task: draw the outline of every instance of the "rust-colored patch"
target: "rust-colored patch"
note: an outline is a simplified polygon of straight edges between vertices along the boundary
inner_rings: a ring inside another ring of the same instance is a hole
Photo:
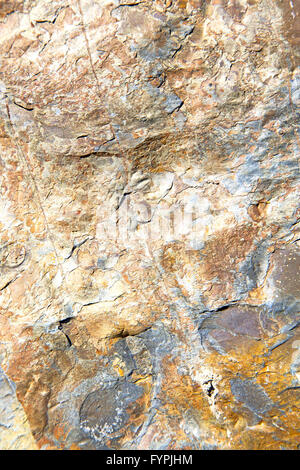
[[[250,205],[248,209],[248,213],[252,219],[256,222],[258,222],[264,217],[267,205],[267,203],[263,201],[258,202],[260,203]]]
[[[184,243],[177,242],[179,243],[172,243],[165,245],[163,250],[162,261],[162,265],[164,269],[168,272],[182,272],[183,268],[185,264],[193,265],[199,261],[199,252],[195,250],[186,250]]]
[[[300,1],[298,0],[289,1],[285,0],[279,0],[277,3],[282,10],[283,18],[283,33],[290,43],[294,46],[300,46]]]
[[[233,287],[235,278],[239,275],[239,265],[251,251],[255,237],[258,235],[259,228],[251,225],[246,225],[235,228],[222,230],[214,237],[208,240],[204,248],[201,252],[202,260],[201,266],[199,270],[199,277],[202,282],[215,280],[211,289],[203,295],[207,299],[234,298],[234,291]]]
[[[177,0],[176,2],[179,8],[185,9],[187,5],[189,0]]]
[[[223,277],[228,277],[230,269],[234,269],[239,262],[243,261],[250,250],[252,246],[254,238],[258,230],[255,226],[245,226],[247,225],[235,228],[222,230],[212,239],[208,240],[202,253],[205,257],[206,273],[209,278],[213,278],[215,275]]]
[[[22,0],[0,0],[0,19],[1,19],[15,11],[19,11],[22,12],[24,7],[24,1]]]

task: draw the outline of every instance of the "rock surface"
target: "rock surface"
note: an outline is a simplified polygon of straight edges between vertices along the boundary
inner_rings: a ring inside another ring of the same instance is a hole
[[[299,211],[300,1],[296,0],[8,0],[0,1],[0,159],[1,183],[0,206],[0,449],[296,449],[299,442],[300,339],[299,332]]]

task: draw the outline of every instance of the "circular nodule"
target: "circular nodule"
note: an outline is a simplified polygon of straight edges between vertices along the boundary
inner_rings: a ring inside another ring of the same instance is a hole
[[[26,251],[23,245],[15,242],[12,242],[5,245],[0,248],[0,266],[11,268],[15,268],[20,266],[24,262],[26,255]]]

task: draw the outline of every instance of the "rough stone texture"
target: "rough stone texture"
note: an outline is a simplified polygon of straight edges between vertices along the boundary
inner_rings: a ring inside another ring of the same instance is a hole
[[[299,205],[300,3],[296,0],[6,0],[0,2],[0,298],[0,448],[12,449],[296,449],[299,442],[300,339],[299,334]],[[128,236],[115,236],[115,227],[129,226]],[[177,232],[168,231],[167,220],[174,218]],[[184,207],[187,220],[175,216]],[[192,235],[186,228],[192,223]]]

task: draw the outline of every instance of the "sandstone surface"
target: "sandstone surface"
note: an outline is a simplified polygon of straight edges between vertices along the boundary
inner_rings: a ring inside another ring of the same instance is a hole
[[[300,339],[299,212],[300,0],[0,0],[0,449],[265,449],[296,449],[299,444]]]

